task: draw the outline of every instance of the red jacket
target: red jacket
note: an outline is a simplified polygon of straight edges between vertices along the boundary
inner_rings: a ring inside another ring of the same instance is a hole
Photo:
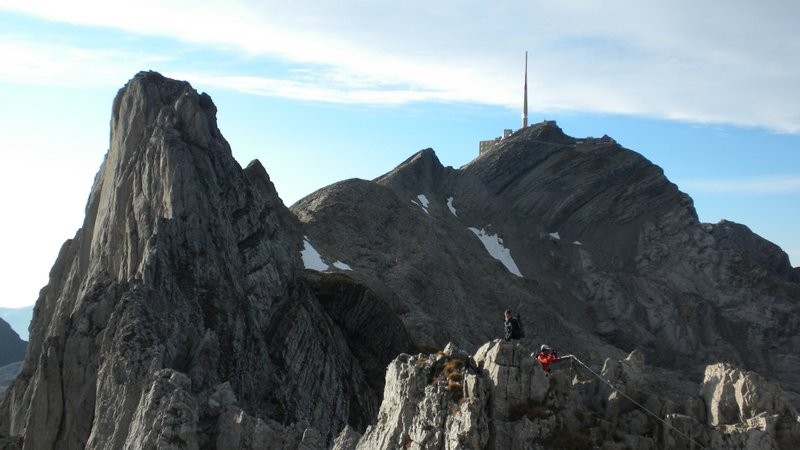
[[[543,368],[545,372],[550,372],[549,364],[553,362],[558,360],[558,355],[554,352],[550,353],[539,353],[537,356],[537,360],[541,363]]]

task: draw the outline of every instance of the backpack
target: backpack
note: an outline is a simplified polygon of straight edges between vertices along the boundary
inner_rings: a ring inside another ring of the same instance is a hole
[[[513,331],[517,331],[512,335],[512,338],[516,339],[520,339],[525,337],[525,334],[524,329],[521,322],[521,314],[517,314],[519,315],[513,320],[516,320],[517,326],[515,330]]]

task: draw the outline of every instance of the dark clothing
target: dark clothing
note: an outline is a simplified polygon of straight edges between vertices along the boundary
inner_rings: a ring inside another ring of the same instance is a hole
[[[505,332],[504,340],[508,341],[515,339],[521,339],[523,336],[521,326],[517,318],[512,317],[510,320],[504,320]]]

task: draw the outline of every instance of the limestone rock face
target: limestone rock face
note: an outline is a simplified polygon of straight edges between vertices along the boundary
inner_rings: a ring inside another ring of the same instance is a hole
[[[0,367],[0,398],[2,398],[6,390],[16,377],[21,370],[22,364],[22,360],[17,362],[13,363]]]
[[[740,423],[751,419],[765,411],[770,411],[782,415],[797,415],[782,389],[777,385],[766,380],[756,373],[741,370],[724,363],[707,366],[702,389],[702,394],[708,409],[708,420],[711,425],[726,425]]]
[[[624,359],[606,359],[601,371],[569,358],[554,365],[550,374],[546,376],[540,365],[524,354],[522,346],[494,340],[482,346],[473,358],[450,345],[442,351],[431,355],[401,355],[389,365],[383,402],[376,423],[361,436],[348,429],[342,430],[334,449],[464,449],[625,448],[648,449],[697,448],[793,449],[800,434],[800,418],[788,404],[785,393],[775,384],[726,365],[709,366],[701,395],[686,390],[686,382],[664,372],[646,368],[642,352],[634,351]],[[737,390],[728,400],[747,410],[745,416],[729,417],[727,423],[717,423],[720,396],[707,393],[728,390]],[[450,388],[455,379],[459,380],[459,389]],[[711,411],[706,415],[705,402]]]
[[[711,441],[714,447],[757,449],[794,448],[800,440],[800,418],[783,390],[776,384],[768,381],[756,373],[742,370],[727,364],[722,363],[707,366],[701,391],[707,410],[707,422],[717,428],[711,434]]]
[[[551,121],[525,128],[502,140],[462,168],[443,167],[431,148],[421,151],[375,181],[347,180],[323,188],[286,209],[259,161],[240,168],[216,124],[216,106],[188,84],[143,71],[118,92],[112,110],[110,147],[92,187],[82,228],[61,249],[35,307],[28,350],[20,373],[0,403],[0,447],[35,449],[154,448],[475,448],[681,448],[696,442],[710,447],[783,448],[799,439],[793,405],[800,404],[800,281],[784,252],[737,223],[701,224],[690,200],[650,161],[608,139],[574,139]],[[592,363],[563,363],[549,377],[526,355],[543,343]],[[520,316],[527,336],[514,344],[499,341],[505,308]],[[328,271],[306,270],[300,253],[313,243]],[[735,366],[707,369],[719,361],[730,361]]]
[[[427,356],[402,354],[390,364],[386,373],[386,386],[376,425],[369,427],[357,443],[356,449],[401,448],[438,449],[483,448],[487,445],[490,435],[486,411],[490,394],[489,388],[470,356],[450,347],[442,352]]]
[[[706,365],[726,360],[779,381],[796,405],[800,405],[800,283],[784,252],[741,225],[725,221],[718,224],[700,224],[691,199],[670,182],[658,166],[609,139],[577,139],[567,135],[551,121],[521,129],[461,168],[443,167],[432,150],[425,149],[374,181],[352,180],[325,187],[291,206],[309,238],[323,255],[347,262],[353,269],[348,273],[380,295],[402,319],[417,344],[426,349],[440,348],[451,340],[472,353],[488,340],[502,336],[502,312],[509,308],[521,313],[527,336],[522,342],[534,346],[545,342],[562,350],[584,352],[595,359],[620,358],[637,347],[651,364],[701,379]]]
[[[188,83],[170,80],[151,72],[137,74],[118,94],[113,104],[110,148],[96,178],[86,208],[86,219],[74,238],[64,244],[35,307],[29,350],[21,373],[0,406],[0,438],[7,437],[29,449],[160,448],[323,448],[348,424],[363,430],[376,413],[383,380],[374,381],[375,367],[384,367],[396,354],[409,350],[410,341],[401,322],[371,290],[348,278],[328,278],[326,274],[305,276],[301,260],[302,234],[296,220],[280,200],[264,168],[257,160],[242,170],[216,125],[216,108],[208,95],[197,93]],[[376,342],[360,342],[354,331],[374,321]],[[349,307],[354,316],[343,317],[332,304]],[[331,296],[340,290],[350,295]]]

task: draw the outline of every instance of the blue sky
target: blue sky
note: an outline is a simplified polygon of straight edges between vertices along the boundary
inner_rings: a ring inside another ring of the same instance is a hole
[[[241,165],[260,158],[287,206],[320,187],[350,177],[371,179],[391,169],[419,149],[433,147],[443,164],[459,167],[477,156],[477,142],[519,125],[524,50],[529,52],[530,122],[554,118],[567,133],[576,137],[609,135],[662,167],[670,179],[693,198],[701,220],[714,223],[724,218],[742,223],[786,250],[795,265],[800,264],[800,115],[800,3],[780,1],[641,2],[633,1],[510,2],[345,0],[341,1],[104,1],[39,2],[0,0],[0,153],[0,200],[4,206],[0,243],[1,306],[33,304],[63,241],[73,236],[82,221],[88,191],[108,145],[111,102],[118,89],[139,70],[152,70],[191,82],[196,89],[210,93],[218,107],[219,126]]]

